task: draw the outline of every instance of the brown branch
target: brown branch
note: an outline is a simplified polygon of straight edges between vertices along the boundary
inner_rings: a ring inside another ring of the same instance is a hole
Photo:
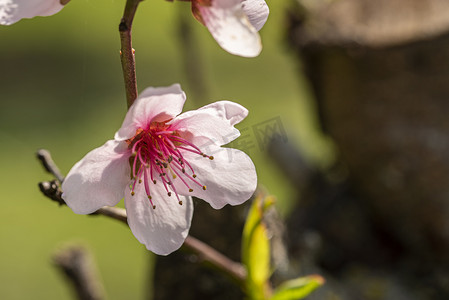
[[[189,235],[186,239],[182,247],[183,249],[193,253],[197,254],[200,260],[205,263],[208,263],[222,271],[239,283],[243,288],[246,278],[247,274],[246,269],[242,264],[233,261],[221,253],[217,251],[213,248],[201,241]]]
[[[135,55],[134,50],[132,47],[132,41],[131,34],[132,24],[138,5],[142,0],[127,0],[123,16],[119,25],[119,29],[121,45],[121,52],[120,50],[122,68],[124,79],[127,101],[128,108],[132,105],[134,101],[137,97],[137,82],[136,78]]]
[[[93,258],[85,248],[78,245],[74,245],[61,250],[54,254],[52,258],[55,264],[65,275],[72,285],[77,295],[79,300],[98,300],[105,299],[105,295],[104,288],[99,278],[93,263]]]
[[[245,267],[241,264],[233,261],[213,248],[199,240],[191,236],[188,236],[183,244],[182,249],[183,249],[196,254],[202,262],[207,263],[219,269],[238,282],[243,287],[247,275]],[[40,189],[44,195],[61,205],[65,205],[66,204],[62,198],[62,192],[59,185],[54,181],[47,181],[39,183]],[[127,224],[127,215],[125,209],[104,206],[91,215],[103,215],[117,220]],[[44,166],[46,165],[46,159],[51,159],[50,153],[47,151],[48,155],[44,156],[44,159],[40,159]]]
[[[36,154],[38,159],[40,160],[46,171],[54,175],[58,180],[61,184],[64,179],[64,177],[52,159],[50,154],[47,150],[43,149],[39,149]]]

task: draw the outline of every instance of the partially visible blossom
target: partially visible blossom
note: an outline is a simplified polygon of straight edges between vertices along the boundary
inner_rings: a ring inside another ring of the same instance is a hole
[[[264,0],[191,0],[192,4],[192,11],[197,20],[204,24],[221,47],[229,53],[245,57],[254,57],[260,54],[262,47],[261,41],[258,32],[263,26],[268,18],[269,8]]]
[[[257,182],[255,168],[250,158],[241,151],[221,146],[237,138],[240,134],[234,126],[247,116],[248,111],[238,104],[228,101],[219,101],[196,110],[181,113],[186,97],[178,84],[169,87],[157,88],[148,88],[144,90],[129,110],[120,129],[116,133],[114,139],[108,141],[102,146],[91,151],[72,168],[63,183],[63,198],[73,211],[80,214],[89,214],[106,205],[114,207],[124,196],[128,219],[128,223],[135,237],[149,249],[157,254],[164,255],[171,253],[181,246],[188,234],[193,212],[192,195],[203,199],[216,209],[222,208],[225,204],[238,205],[249,199],[255,190]]]
[[[61,10],[70,0],[0,0],[0,25],[10,25],[24,18],[32,18],[36,16],[49,16],[55,14]]]

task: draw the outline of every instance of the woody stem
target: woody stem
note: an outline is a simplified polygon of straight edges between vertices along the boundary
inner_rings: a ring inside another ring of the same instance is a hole
[[[137,82],[136,78],[135,55],[134,50],[132,47],[132,41],[131,34],[132,24],[138,5],[142,0],[127,0],[125,7],[123,16],[119,25],[119,29],[121,45],[121,50],[120,52],[122,68],[124,79],[127,102],[128,108],[132,105],[134,101],[137,97]]]

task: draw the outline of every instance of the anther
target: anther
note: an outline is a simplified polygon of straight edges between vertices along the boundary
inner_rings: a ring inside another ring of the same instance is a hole
[[[133,190],[131,193],[131,196],[134,196],[135,194],[135,192]]]
[[[151,199],[153,198],[149,195],[148,194],[148,199],[152,200]]]
[[[190,187],[189,192],[193,192],[193,188],[192,190]]]
[[[170,192],[167,193],[169,197],[170,197],[172,193]]]
[[[203,186],[202,189],[205,190],[206,190],[206,186]]]
[[[184,168],[181,170],[183,172],[181,173],[185,173],[185,169]]]
[[[153,183],[156,184],[157,183],[156,180],[153,180]]]
[[[194,178],[198,177],[194,174],[191,176]]]
[[[209,159],[212,160],[215,158],[213,156],[209,156]]]
[[[182,201],[177,202],[180,204],[178,205],[182,205]]]
[[[151,207],[154,209],[157,207],[154,205]]]
[[[139,184],[143,182],[141,181],[143,180],[139,179]]]

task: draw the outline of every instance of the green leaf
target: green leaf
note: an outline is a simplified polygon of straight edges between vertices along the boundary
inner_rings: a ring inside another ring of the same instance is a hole
[[[247,269],[248,276],[247,277],[246,287],[248,296],[253,299],[267,299],[269,291],[268,288],[268,280],[271,274],[270,259],[270,242],[267,233],[267,229],[262,221],[264,212],[274,204],[274,197],[266,197],[262,194],[259,194],[254,200],[247,217],[243,232],[242,251],[242,260]]]
[[[309,276],[303,277],[287,281],[283,283],[274,291],[273,295],[269,300],[291,300],[302,299],[307,296],[317,288],[324,284],[325,281],[324,278],[318,275],[311,275]]]

